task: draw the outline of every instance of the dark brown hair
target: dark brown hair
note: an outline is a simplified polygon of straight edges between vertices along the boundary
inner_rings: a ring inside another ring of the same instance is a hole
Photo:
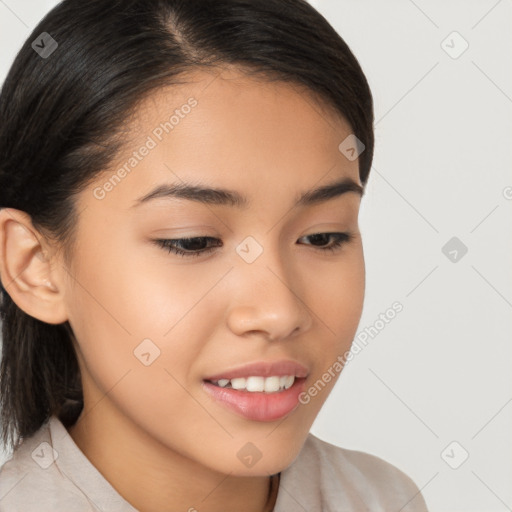
[[[365,186],[369,175],[374,151],[373,102],[369,86],[361,67],[347,45],[322,15],[304,0],[64,0],[48,13],[32,32],[14,60],[0,94],[0,208],[11,207],[29,213],[34,227],[64,246],[65,261],[71,262],[73,237],[77,216],[72,196],[85,188],[112,160],[124,141],[121,127],[144,97],[161,87],[181,83],[187,71],[230,64],[267,80],[278,80],[304,87],[349,122],[354,134],[366,147],[359,157],[360,179]],[[84,405],[78,364],[72,343],[73,334],[69,322],[53,325],[29,316],[14,303],[2,284],[0,288],[2,329],[2,358],[0,368],[0,416],[3,443],[17,449],[22,439],[33,435],[51,415],[57,415],[67,428],[75,422]],[[45,31],[59,44],[50,56],[42,57],[31,45]]]

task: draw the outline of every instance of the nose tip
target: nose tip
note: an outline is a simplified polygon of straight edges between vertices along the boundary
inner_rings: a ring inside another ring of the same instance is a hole
[[[312,322],[310,311],[300,296],[299,292],[293,289],[290,283],[291,279],[285,280],[269,267],[263,264],[260,268],[251,266],[251,271],[239,280],[237,290],[232,299],[234,304],[231,308],[228,317],[229,326],[232,331],[240,336],[256,332],[263,332],[267,339],[273,341],[292,337],[309,329]]]

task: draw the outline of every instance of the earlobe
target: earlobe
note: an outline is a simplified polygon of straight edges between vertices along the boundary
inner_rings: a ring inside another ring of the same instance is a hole
[[[63,292],[55,281],[57,277],[55,269],[51,265],[50,252],[44,243],[44,237],[33,227],[30,216],[25,212],[11,208],[1,208],[0,213],[0,277],[2,285],[18,307],[31,316],[47,323],[58,324],[67,321],[67,315],[65,310]]]

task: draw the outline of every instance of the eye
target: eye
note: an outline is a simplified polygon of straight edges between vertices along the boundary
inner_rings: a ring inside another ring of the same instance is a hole
[[[205,242],[212,241],[221,241],[212,237],[191,237],[193,238],[169,239],[157,239],[153,241],[170,252],[171,252],[181,256],[199,256],[203,254],[211,252],[215,247],[209,246],[205,247]]]
[[[197,256],[211,252],[217,247],[222,245],[221,240],[211,237],[190,237],[192,238],[170,239],[156,239],[152,241],[168,251],[184,257]],[[341,249],[343,245],[349,242],[353,239],[353,235],[346,232],[339,233],[319,233],[305,236],[301,238],[310,238],[314,243],[305,245],[312,245],[318,250],[322,252],[335,252]],[[324,246],[317,247],[316,242],[321,244],[333,238],[333,243]],[[216,242],[213,246],[209,243]]]
[[[316,234],[308,235],[304,238],[309,238],[316,242],[320,242],[321,243],[327,239],[335,239],[330,245],[319,247],[318,250],[326,252],[326,251],[335,252],[341,249],[342,246],[352,240],[354,236],[350,233],[346,232],[339,233],[320,233]]]

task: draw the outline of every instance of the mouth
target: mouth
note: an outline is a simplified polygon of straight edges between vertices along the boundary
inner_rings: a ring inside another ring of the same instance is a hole
[[[294,375],[276,375],[272,376],[250,376],[246,378],[242,377],[233,378],[231,379],[223,378],[216,380],[206,380],[204,381],[223,389],[231,389],[239,391],[245,391],[251,393],[278,393],[291,388],[295,382],[299,378]]]
[[[231,370],[219,375],[207,378],[202,381],[203,389],[217,405],[248,420],[262,422],[269,422],[282,419],[293,412],[299,405],[299,397],[304,390],[308,372],[304,366],[289,361],[270,363],[258,363]]]

